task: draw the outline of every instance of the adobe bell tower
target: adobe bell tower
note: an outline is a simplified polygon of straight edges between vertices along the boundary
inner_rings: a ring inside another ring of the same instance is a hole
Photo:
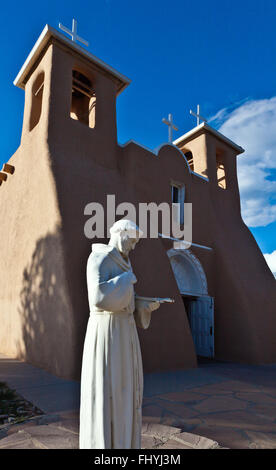
[[[51,151],[53,145],[62,152],[76,151],[76,158],[88,158],[88,154],[94,151],[91,157],[101,165],[111,167],[116,167],[116,150],[117,140],[116,117],[116,97],[130,82],[127,78],[52,27],[46,25],[44,29],[16,78],[13,84],[25,90],[25,105],[22,135],[22,142],[33,141],[37,136],[47,142]]]
[[[208,179],[213,185],[223,189],[230,189],[235,192],[238,188],[237,183],[236,160],[237,156],[245,151],[239,146],[207,124],[205,121],[202,123],[173,142],[176,146],[182,150],[188,161],[191,170],[200,175]]]
[[[91,250],[91,241],[86,238],[84,232],[84,209],[90,201],[96,201],[103,206],[106,200],[106,193],[114,194],[121,183],[119,165],[116,123],[116,97],[129,83],[128,79],[58,31],[46,25],[13,83],[25,91],[25,104],[21,144],[9,160],[1,177],[5,182],[1,187],[1,216],[5,222],[2,227],[1,236],[5,242],[0,250],[0,272],[1,276],[0,295],[1,310],[4,314],[4,321],[1,316],[0,342],[2,350],[13,357],[18,357],[62,377],[79,379],[85,327],[87,323],[88,306],[85,273],[86,261]]]
[[[244,149],[210,126],[205,121],[173,142],[184,154],[192,171],[205,179],[209,183],[209,187],[214,199],[219,203],[220,200],[225,200],[230,198],[235,207],[240,211],[240,199],[237,175],[237,155],[243,153]]]

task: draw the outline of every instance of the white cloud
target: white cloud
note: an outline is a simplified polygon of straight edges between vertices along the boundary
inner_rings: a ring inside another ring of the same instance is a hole
[[[275,278],[276,276],[276,251],[275,249],[272,253],[268,254],[264,254],[265,260],[266,258],[267,263],[271,270],[274,274]]]
[[[209,120],[219,125],[219,131],[245,149],[245,153],[238,157],[238,176],[241,199],[242,216],[246,224],[251,227],[264,226],[268,225],[276,220],[276,180],[272,178],[272,171],[276,169],[276,97],[269,99],[247,101],[233,110],[222,109],[215,116]]]

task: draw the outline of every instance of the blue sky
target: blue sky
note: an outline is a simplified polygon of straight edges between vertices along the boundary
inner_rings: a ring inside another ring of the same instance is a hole
[[[77,19],[80,35],[89,41],[89,51],[102,59],[130,78],[133,82],[118,98],[117,114],[118,126],[118,138],[121,143],[133,139],[153,149],[167,140],[167,127],[160,121],[171,112],[180,131],[174,133],[175,139],[195,126],[195,119],[188,114],[200,102],[202,114],[210,120],[210,124],[219,129],[246,149],[245,155],[240,157],[239,174],[244,219],[249,226],[271,265],[276,267],[276,88],[276,37],[275,33],[276,15],[276,0],[231,0],[187,1],[141,0],[137,2],[121,0],[72,1],[20,2],[16,0],[2,5],[0,18],[1,36],[1,68],[2,114],[1,163],[8,160],[19,145],[21,131],[24,101],[24,92],[13,86],[13,81],[25,59],[46,23],[57,28],[59,21],[70,28],[73,17]]]

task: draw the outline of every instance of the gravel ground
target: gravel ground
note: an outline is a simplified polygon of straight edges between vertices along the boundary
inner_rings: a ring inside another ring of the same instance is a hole
[[[0,429],[8,424],[16,424],[22,422],[35,416],[43,415],[45,413],[30,402],[26,400],[14,390],[9,388],[7,384],[3,382],[0,382]]]

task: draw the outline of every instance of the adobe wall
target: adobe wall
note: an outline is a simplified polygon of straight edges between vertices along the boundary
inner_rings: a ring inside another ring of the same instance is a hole
[[[139,150],[137,166],[131,156],[118,147],[115,157],[118,163],[117,169],[109,168],[105,165],[100,165],[97,161],[102,151],[101,146],[92,140],[94,135],[90,133],[86,148],[92,149],[84,154],[72,150],[74,146],[73,140],[66,143],[66,151],[61,154],[54,149],[55,138],[52,134],[49,140],[53,162],[54,176],[56,180],[64,237],[64,246],[68,283],[71,301],[76,315],[76,337],[79,341],[78,357],[81,362],[84,335],[89,314],[86,287],[86,262],[91,249],[91,243],[101,241],[105,242],[109,240],[87,240],[84,236],[84,223],[87,218],[83,214],[84,208],[89,202],[96,201],[106,206],[106,194],[116,194],[116,204],[127,201],[132,202],[137,208],[138,202],[163,201],[170,201],[170,188],[160,180],[163,172],[158,169],[159,159],[151,154]],[[136,291],[143,295],[173,297],[177,301],[172,305],[164,305],[153,315],[150,329],[140,333],[145,372],[196,367],[196,360],[194,348],[183,303],[176,284],[165,249],[161,240],[150,240],[142,239],[131,256],[133,267],[138,279]],[[74,135],[75,121],[68,121],[68,135]],[[134,163],[134,167],[128,168],[128,163]],[[63,170],[66,164],[66,172]],[[181,165],[180,155],[178,158]]]
[[[30,112],[29,101],[26,102],[21,145],[15,154],[10,158],[9,163],[15,167],[15,171],[0,187],[1,242],[0,247],[0,338],[1,352],[10,356],[26,360],[61,376],[70,377],[75,366],[74,318],[67,285],[66,274],[64,268],[64,247],[62,231],[62,218],[60,214],[55,183],[52,172],[52,161],[48,151],[47,132],[50,77],[46,74],[44,88],[44,105],[39,124],[32,131],[28,132]],[[51,69],[51,55],[47,55],[38,67],[37,72]],[[34,78],[33,76],[26,86],[26,97],[30,96]]]
[[[116,205],[127,200],[136,205],[141,202],[170,200],[170,189],[160,181],[162,173],[159,168],[159,160],[148,152],[139,150],[137,163],[117,144],[114,128],[116,121],[116,112],[113,99],[101,101],[101,94],[106,97],[115,95],[115,86],[110,79],[98,78],[96,71],[90,72],[96,91],[97,103],[95,132],[79,122],[71,119],[69,114],[71,93],[72,69],[77,64],[71,56],[64,56],[59,49],[54,49],[51,79],[51,91],[50,114],[53,118],[49,121],[48,138],[53,173],[56,183],[59,207],[62,218],[62,226],[67,279],[70,297],[75,315],[74,332],[78,342],[77,353],[79,364],[81,359],[84,335],[89,314],[86,287],[86,262],[91,249],[91,242],[104,240],[87,240],[84,236],[84,208],[90,201],[97,201],[105,206],[107,194],[116,194]],[[150,243],[144,239],[132,257],[134,268],[139,279],[138,288],[143,295],[171,295],[176,299],[176,303],[168,308],[162,306],[154,318],[150,332],[143,335],[142,353],[144,357],[144,371],[163,370],[174,368],[196,367],[196,359],[191,335],[182,300],[178,292],[176,283],[170,267],[168,258],[159,239]],[[107,123],[101,121],[103,115],[108,115],[110,132],[106,128]],[[160,188],[154,196],[147,188]],[[141,188],[136,182],[143,180]],[[172,323],[167,315],[174,317]],[[182,161],[178,155],[180,169]],[[164,276],[156,275],[163,271]],[[145,173],[145,164],[149,169]],[[139,265],[139,258],[144,261]]]
[[[2,254],[1,278],[4,277],[4,263],[9,265],[4,283],[0,286],[1,314],[4,319],[1,342],[1,348],[4,353],[21,358],[63,377],[79,378],[84,336],[89,312],[86,285],[86,262],[91,249],[91,241],[84,237],[84,207],[88,202],[95,201],[105,203],[106,194],[117,194],[117,203],[130,200],[136,205],[139,199],[131,182],[132,171],[124,175],[125,167],[120,159],[124,154],[110,132],[107,140],[106,122],[101,126],[101,113],[110,116],[114,100],[114,84],[109,81],[99,80],[100,84],[97,88],[97,133],[70,118],[71,69],[76,65],[70,56],[60,56],[58,49],[50,46],[26,87],[26,102],[21,145],[18,152],[8,161],[16,167],[15,173],[1,190],[1,207],[13,215],[1,214],[9,220],[2,232],[3,240],[9,240],[10,247],[17,246],[19,251],[14,258],[14,249]],[[143,295],[172,295],[177,301],[168,311],[162,306],[152,324],[151,335],[142,349],[145,371],[192,367],[196,367],[196,359],[192,340],[183,304],[172,273],[167,274],[168,259],[160,240],[156,240],[153,247],[145,240],[141,246],[144,262],[139,265],[139,250],[134,267],[140,282],[137,286]],[[42,70],[45,74],[42,114],[38,125],[29,132],[31,92],[34,80]],[[105,112],[101,109],[101,94],[113,96]],[[147,155],[148,163],[152,165],[155,177],[154,185],[158,183],[156,159]],[[115,109],[113,109],[113,117],[110,121],[115,137]],[[165,265],[164,277],[158,279],[155,273],[163,271]],[[149,274],[154,262],[155,266],[153,276]],[[144,256],[149,250],[152,257]],[[97,84],[96,71],[93,78]]]
[[[275,303],[276,297],[275,280],[253,236],[243,221],[240,214],[240,204],[236,165],[236,156],[234,151],[224,143],[208,134],[192,136],[195,140],[185,143],[185,148],[190,149],[199,161],[198,166],[203,168],[207,162],[209,182],[206,183],[208,196],[203,196],[203,186],[198,177],[193,178],[192,200],[193,204],[193,241],[205,241],[206,245],[213,247],[214,261],[212,268],[213,274],[212,291],[215,298],[215,357],[222,360],[252,363],[256,364],[276,362],[276,349],[275,334],[276,326]],[[216,147],[223,151],[227,178],[227,190],[220,188],[217,183],[215,160]],[[197,249],[193,249],[200,260],[209,278],[209,267],[206,263],[207,253]],[[205,159],[198,150],[200,144],[206,149],[207,155]]]
[[[44,368],[60,376],[70,376],[75,357],[74,352],[74,319],[67,287],[66,276],[64,269],[63,241],[61,229],[62,222],[57,203],[55,184],[51,171],[51,160],[39,132],[35,135],[36,128],[33,134],[8,162],[15,166],[15,175],[9,175],[7,180],[0,188],[1,206],[0,204],[1,230],[0,259],[0,324],[0,337],[1,351],[9,356],[19,358]]]

